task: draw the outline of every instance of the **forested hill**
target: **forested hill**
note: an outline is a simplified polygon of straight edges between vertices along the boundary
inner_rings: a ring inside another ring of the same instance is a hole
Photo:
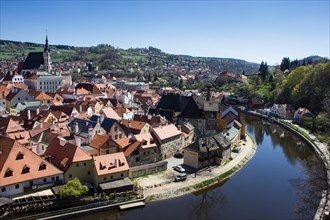
[[[218,72],[224,71],[233,72],[238,74],[243,72],[247,75],[255,74],[258,72],[259,64],[253,63],[238,59],[228,58],[198,57],[194,57],[186,55],[175,55],[162,52],[161,50],[153,47],[145,48],[133,48],[125,50],[105,44],[101,44],[97,46],[87,47],[76,47],[65,45],[50,45],[52,61],[55,62],[76,61],[91,62],[101,70],[105,70],[113,68],[120,68],[124,66],[136,63],[140,65],[149,65],[151,68],[162,65],[175,65],[189,70],[194,68],[202,69],[210,69],[211,71]],[[0,40],[0,60],[15,61],[22,59],[30,52],[39,51],[43,50],[44,45],[30,42],[20,42],[5,40]]]

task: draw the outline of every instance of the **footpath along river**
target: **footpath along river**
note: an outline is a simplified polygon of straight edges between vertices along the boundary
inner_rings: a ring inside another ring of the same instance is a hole
[[[323,171],[322,163],[318,160],[315,154],[303,141],[280,126],[268,122],[253,116],[246,116],[246,130],[249,135],[254,138],[258,146],[255,156],[237,173],[219,185],[202,191],[171,199],[149,203],[144,207],[125,211],[113,210],[85,215],[73,219],[97,219],[101,220],[122,219],[210,219],[308,219],[313,219],[321,197],[321,192],[325,185],[325,174]]]

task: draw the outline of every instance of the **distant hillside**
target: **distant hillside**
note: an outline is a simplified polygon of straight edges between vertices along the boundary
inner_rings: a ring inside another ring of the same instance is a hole
[[[260,64],[248,62],[243,60],[231,58],[197,57],[186,55],[176,55],[164,53],[160,49],[152,47],[144,48],[131,48],[126,50],[114,47],[107,44],[98,44],[100,45],[89,47],[76,47],[65,45],[50,45],[52,62],[61,62],[80,61],[88,63],[93,63],[93,66],[97,66],[101,70],[108,70],[112,72],[121,69],[125,72],[127,72],[129,67],[137,64],[140,67],[147,73],[154,74],[173,74],[174,72],[168,71],[169,67],[175,66],[178,71],[184,70],[186,72],[199,70],[201,72],[208,71],[208,70],[215,74],[224,71],[232,72],[238,74],[244,73],[247,75],[257,74]],[[29,52],[39,51],[43,51],[44,44],[28,42],[21,42],[6,40],[0,40],[0,60],[11,61],[18,61],[23,60],[27,56]],[[312,56],[311,59],[316,60],[316,59],[320,60],[322,57]],[[166,71],[162,70],[164,66],[168,67]],[[268,67],[272,69],[273,65]]]

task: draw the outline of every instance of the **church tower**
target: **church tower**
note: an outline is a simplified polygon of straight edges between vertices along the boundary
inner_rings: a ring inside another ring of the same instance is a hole
[[[50,52],[48,42],[48,37],[46,33],[46,40],[43,54],[44,62],[44,68],[46,72],[50,72],[52,69],[50,57]]]

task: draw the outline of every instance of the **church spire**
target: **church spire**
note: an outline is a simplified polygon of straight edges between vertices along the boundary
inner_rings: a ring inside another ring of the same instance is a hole
[[[49,52],[48,41],[48,36],[46,31],[46,41],[44,49],[44,52]]]

